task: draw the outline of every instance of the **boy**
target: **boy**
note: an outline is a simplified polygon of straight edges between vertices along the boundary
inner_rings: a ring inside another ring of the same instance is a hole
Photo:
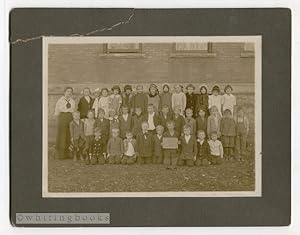
[[[136,107],[135,110],[134,116],[132,117],[133,121],[133,124],[132,131],[135,138],[136,136],[140,131],[141,133],[141,124],[143,120],[143,115],[141,107]]]
[[[100,129],[101,131],[101,138],[103,143],[104,155],[106,155],[107,143],[109,138],[110,130],[110,124],[109,120],[105,118],[105,113],[104,109],[99,109],[98,112],[98,118],[97,118],[95,123],[95,127]]]
[[[94,131],[96,123],[95,119],[94,118],[94,112],[93,110],[89,110],[87,116],[87,118],[83,120],[84,127],[84,131],[86,148],[85,147],[86,159],[89,160],[86,158],[90,158],[92,147],[94,139]]]
[[[137,148],[136,155],[138,164],[150,164],[152,161],[152,157],[154,145],[154,139],[152,134],[148,131],[149,127],[148,123],[146,122],[142,122],[141,126],[142,130],[142,132],[138,133],[136,138]]]
[[[162,145],[163,137],[164,127],[162,125],[158,125],[156,128],[156,135],[154,135],[154,151],[152,159],[152,162],[155,164],[162,164],[163,160],[163,152]]]
[[[104,147],[102,138],[101,137],[101,132],[100,128],[95,128],[94,133],[95,133],[95,137],[92,148],[92,153],[91,164],[93,165],[97,163],[97,162],[102,165],[105,163],[104,152],[106,152],[103,147]]]
[[[82,153],[81,152],[82,148],[84,144],[84,140],[83,123],[80,119],[80,112],[78,111],[76,111],[72,113],[73,119],[70,123],[69,126],[71,139],[73,156],[73,160],[76,161],[77,161],[77,155]],[[82,156],[80,156],[81,160],[83,160]]]
[[[186,109],[191,109],[193,112],[193,117],[197,116],[196,115],[196,108],[197,100],[197,96],[194,92],[195,90],[195,86],[191,84],[190,84],[185,88],[187,89],[186,98]]]
[[[217,109],[219,114],[220,114],[221,117],[222,115],[222,106],[224,102],[223,98],[224,97],[220,95],[220,90],[219,86],[214,86],[212,90],[212,95],[209,96],[208,104],[208,108],[211,109],[211,107],[216,106]]]
[[[129,108],[126,106],[122,106],[121,110],[121,115],[119,117],[120,136],[123,139],[127,138],[126,137],[126,133],[127,131],[131,131],[133,122],[131,114],[129,114]]]
[[[215,131],[211,133],[211,138],[208,142],[208,143],[210,147],[210,154],[211,162],[213,165],[220,164],[222,163],[223,157],[223,147],[221,141],[218,140],[218,133]]]
[[[181,110],[179,106],[176,106],[174,109],[174,114],[172,120],[174,121],[175,129],[175,130],[180,137],[182,129],[182,128],[184,124],[184,118],[181,114]]]
[[[210,147],[205,137],[206,137],[205,132],[204,130],[198,130],[197,135],[198,139],[197,140],[197,154],[195,164],[197,166],[208,166],[210,163]]]
[[[163,151],[164,159],[163,163],[167,166],[167,169],[176,169],[178,153],[178,148],[176,149],[171,149],[164,146],[163,147]],[[167,130],[163,135],[164,138],[173,138],[178,141],[179,134],[175,130],[175,125],[174,121],[168,121],[167,124]]]
[[[166,123],[170,120],[172,120],[172,117],[169,111],[169,106],[167,105],[163,105],[161,114],[158,116],[160,116],[160,120],[161,124],[164,128],[165,129],[167,129]]]
[[[220,125],[221,138],[224,150],[224,158],[225,160],[229,160],[233,158],[234,156],[235,139],[236,133],[236,125],[234,119],[232,118],[232,114],[230,110],[228,109],[227,108],[224,112],[224,115],[221,120]]]
[[[156,134],[155,133],[156,126],[160,124],[160,120],[159,116],[155,111],[154,105],[153,104],[149,104],[147,110],[148,111],[146,115],[144,117],[143,121],[146,121],[148,124],[148,131],[152,133],[152,134]]]
[[[129,111],[129,113],[133,113],[133,109],[132,105],[133,99],[132,89],[131,85],[125,85],[124,88],[124,92],[122,96],[122,106],[127,106]]]
[[[221,135],[220,130],[220,125],[221,117],[216,106],[212,106],[210,110],[211,115],[208,117],[207,122],[207,133],[210,138],[211,132],[216,132],[218,136],[218,139]]]
[[[197,151],[197,147],[196,138],[192,135],[191,134],[191,128],[189,125],[185,125],[183,129],[184,136],[183,134],[180,139],[181,147],[181,151],[180,156],[178,161],[178,165],[181,166],[186,165],[190,167],[194,165],[194,160],[196,157]]]
[[[186,118],[184,120],[184,125],[189,125],[191,129],[190,131],[192,132],[190,134],[194,136],[196,135],[196,122],[194,118],[193,117],[193,110],[189,108],[187,109],[186,110]]]
[[[126,164],[130,165],[134,163],[135,161],[135,157],[136,141],[137,140],[133,139],[133,135],[131,131],[127,131],[126,134],[126,139],[124,139],[124,154],[121,162],[122,164]]]
[[[143,90],[143,86],[142,85],[138,85],[136,86],[137,94],[133,97],[132,104],[133,112],[135,112],[136,107],[140,107],[142,111],[142,113],[146,113],[147,106],[148,102],[147,96],[144,92]]]
[[[120,164],[124,150],[123,141],[119,136],[119,129],[115,128],[113,128],[112,131],[112,136],[109,140],[107,144],[108,163],[111,164]]]

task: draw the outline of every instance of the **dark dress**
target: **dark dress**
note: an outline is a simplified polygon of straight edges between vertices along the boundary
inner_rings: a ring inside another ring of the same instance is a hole
[[[90,101],[89,103],[85,97],[81,97],[78,104],[78,110],[80,113],[80,119],[88,118],[87,117],[87,115],[88,111],[92,109],[93,105],[93,101],[92,97],[91,98],[89,95]]]
[[[199,94],[198,97],[196,111],[198,113],[201,106],[205,107],[206,114],[208,115],[208,98],[209,100],[208,94]]]
[[[192,94],[186,93],[186,109],[190,109],[193,110],[193,117],[196,117],[197,115],[196,104],[197,106],[197,95],[193,93]]]

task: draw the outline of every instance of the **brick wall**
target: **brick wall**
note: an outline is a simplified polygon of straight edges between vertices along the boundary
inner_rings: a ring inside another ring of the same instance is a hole
[[[148,43],[142,45],[142,53],[137,55],[106,56],[103,44],[87,44],[49,45],[48,76],[49,83],[48,88],[49,93],[48,98],[49,128],[49,142],[53,141],[55,137],[55,120],[53,116],[55,103],[62,94],[65,86],[71,85],[74,89],[74,98],[78,100],[82,88],[87,86],[92,89],[105,87],[110,88],[115,84],[119,84],[122,88],[125,84],[143,84],[147,90],[150,83],[154,83],[158,85],[160,89],[164,83],[168,83],[172,86],[177,83],[185,85],[189,83],[195,84],[198,90],[201,84],[207,85],[209,89],[216,84],[220,85],[222,89],[229,83],[234,87],[234,92],[237,98],[238,105],[245,106],[250,120],[251,132],[254,135],[254,57],[241,56],[244,47],[244,43],[214,43],[212,49],[212,55],[178,57],[174,56],[173,44],[169,43]]]

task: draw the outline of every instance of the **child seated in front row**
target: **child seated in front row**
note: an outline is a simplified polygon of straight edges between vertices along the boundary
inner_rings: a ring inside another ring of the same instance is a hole
[[[162,164],[163,160],[163,154],[162,143],[163,139],[164,127],[162,125],[158,125],[157,127],[156,125],[156,134],[154,136],[154,152],[152,158],[152,162],[155,164]]]
[[[105,152],[107,151],[104,149],[104,145],[103,140],[101,137],[101,129],[97,127],[96,127],[94,131],[95,137],[94,142],[93,140],[92,151],[92,155],[90,161],[91,164],[93,165],[98,163],[102,165],[105,163],[104,151]]]
[[[136,150],[137,162],[139,164],[148,164],[152,163],[152,157],[154,145],[154,139],[152,133],[148,131],[149,127],[148,123],[146,122],[142,122],[141,126],[142,130],[141,132],[137,134],[136,140],[137,144],[137,152]]]
[[[133,139],[133,135],[131,131],[127,131],[126,133],[126,137],[123,142],[124,142],[124,154],[121,161],[122,164],[126,164],[130,165],[134,163],[136,158],[136,141],[137,140]]]
[[[207,140],[206,139],[205,131],[203,130],[198,130],[197,135],[197,154],[195,164],[197,166],[208,166],[210,163],[210,147]]]
[[[170,149],[163,146],[163,152],[164,158],[163,162],[167,167],[167,169],[172,169],[170,170],[176,169],[177,162],[178,158],[178,148],[176,149]],[[179,135],[178,132],[175,131],[175,124],[173,120],[167,122],[167,129],[165,133],[164,132],[163,137],[170,138],[174,138],[179,142],[178,137],[179,139]]]
[[[208,143],[210,147],[210,152],[211,164],[215,165],[217,164],[221,164],[223,160],[223,147],[221,141],[218,140],[218,135],[216,131],[215,131],[211,133],[211,138],[208,142]]]
[[[180,137],[181,152],[180,155],[178,162],[178,165],[181,166],[186,165],[190,167],[194,165],[194,159],[196,158],[197,150],[197,146],[196,139],[191,133],[191,128],[189,125],[185,125],[183,129],[183,131],[184,135]]]
[[[80,112],[78,111],[76,111],[72,113],[73,119],[70,123],[69,125],[71,140],[72,146],[73,160],[77,162],[77,158],[79,154],[82,161],[83,160],[82,153],[82,148],[84,145],[84,140],[83,123],[80,119]]]
[[[112,131],[112,136],[109,140],[107,144],[107,153],[108,163],[111,164],[120,164],[124,152],[124,148],[123,141],[119,136],[120,131],[117,128],[113,128]]]

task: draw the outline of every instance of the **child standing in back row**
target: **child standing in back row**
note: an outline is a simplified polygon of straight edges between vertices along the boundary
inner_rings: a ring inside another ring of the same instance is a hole
[[[186,108],[186,96],[182,90],[183,89],[182,85],[175,85],[174,87],[175,91],[176,92],[172,94],[172,109],[174,110],[176,106],[178,106],[180,107],[181,113],[180,113],[183,117],[184,112]]]
[[[190,109],[193,111],[193,115],[194,119],[197,113],[196,110],[197,100],[197,96],[194,92],[195,90],[195,86],[191,84],[190,84],[185,88],[187,89],[186,98],[186,109]]]
[[[208,114],[208,101],[209,99],[206,86],[201,86],[200,89],[200,93],[198,97],[197,106],[198,113],[200,107],[204,107],[206,113]]]
[[[220,90],[219,86],[214,86],[212,90],[212,95],[209,96],[208,104],[208,108],[211,109],[211,107],[215,106],[217,109],[221,117],[222,115],[222,106],[224,102],[223,100],[223,96],[220,95]]]
[[[117,85],[116,85],[112,87],[112,92],[114,93],[110,95],[109,100],[109,107],[110,109],[114,109],[117,115],[119,114],[119,111],[122,104],[122,98],[120,94],[121,92],[120,87]]]
[[[227,85],[224,90],[225,94],[223,96],[223,101],[222,112],[223,112],[227,109],[231,111],[232,116],[234,116],[235,112],[236,101],[236,97],[231,93],[233,89],[232,90],[232,86],[228,85]]]
[[[107,88],[103,88],[101,91],[101,97],[100,97],[98,105],[99,109],[103,109],[105,113],[105,118],[108,118],[109,116],[109,92]]]
[[[163,108],[164,106],[168,106],[169,110],[170,113],[172,110],[172,93],[170,93],[170,89],[169,85],[165,84],[163,86],[163,91],[160,95],[160,107]]]
[[[149,94],[147,96],[148,101],[147,104],[152,104],[154,107],[155,112],[159,113],[160,109],[160,98],[158,89],[156,85],[155,84],[151,84],[149,90]]]
[[[134,95],[132,102],[133,112],[135,112],[135,109],[138,107],[140,107],[142,111],[143,115],[144,114],[147,112],[147,108],[148,102],[147,96],[144,92],[143,87],[142,85],[137,85],[136,87],[136,91],[137,91],[136,95]]]

